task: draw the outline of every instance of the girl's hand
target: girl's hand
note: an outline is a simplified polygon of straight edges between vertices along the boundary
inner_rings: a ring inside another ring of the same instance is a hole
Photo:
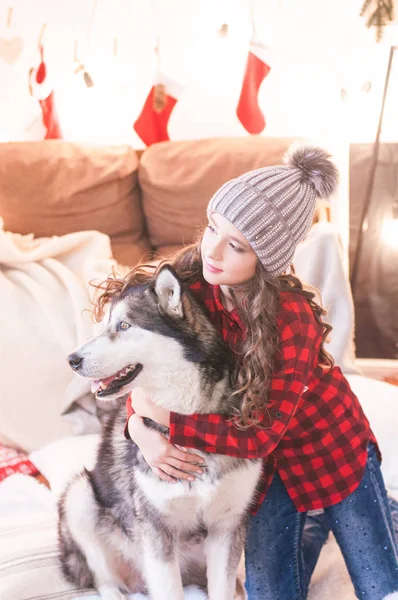
[[[166,409],[158,407],[152,403],[140,387],[132,392],[130,399],[131,405],[138,416],[149,418],[155,422],[165,426],[169,428],[170,424],[170,411]]]
[[[179,480],[195,481],[194,474],[203,474],[203,470],[199,467],[206,465],[202,457],[196,454],[172,445],[162,434],[145,426],[141,417],[136,414],[130,417],[128,421],[128,429],[131,439],[137,444],[141,451],[145,460],[155,475],[164,481],[176,483]]]

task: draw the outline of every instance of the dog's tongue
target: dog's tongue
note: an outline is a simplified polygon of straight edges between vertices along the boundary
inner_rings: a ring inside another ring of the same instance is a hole
[[[101,385],[105,388],[114,380],[115,376],[111,376],[104,379],[97,380],[93,380],[91,384],[91,391],[94,395],[96,393]]]

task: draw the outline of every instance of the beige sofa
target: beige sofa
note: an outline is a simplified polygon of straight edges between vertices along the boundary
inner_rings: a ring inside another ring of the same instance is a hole
[[[28,142],[0,144],[0,215],[4,220],[5,230],[42,237],[65,234],[83,230],[98,230],[110,236],[114,256],[119,263],[133,267],[143,256],[156,252],[166,255],[182,245],[193,241],[205,219],[205,209],[211,196],[222,183],[249,170],[278,163],[293,139],[271,139],[253,136],[246,138],[228,138],[162,143],[154,145],[139,154],[127,146],[107,147],[76,144],[60,141]]]

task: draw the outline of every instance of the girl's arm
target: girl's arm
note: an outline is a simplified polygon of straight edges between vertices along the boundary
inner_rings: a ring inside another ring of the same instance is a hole
[[[183,480],[194,481],[196,476],[203,472],[201,468],[205,463],[200,456],[196,454],[177,447],[169,442],[169,440],[158,431],[148,428],[144,423],[142,417],[136,414],[131,404],[131,399],[129,394],[126,404],[127,419],[125,427],[125,437],[134,441],[140,449],[145,460],[154,473],[162,480],[170,482],[175,482],[182,479]],[[137,395],[139,398],[140,394],[137,389]]]
[[[205,414],[183,415],[175,413],[170,413],[170,442],[177,445],[199,449],[206,452],[222,454],[234,457],[255,459],[267,457],[275,448],[285,433],[294,415],[310,373],[314,366],[319,351],[320,335],[312,322],[307,323],[302,319],[296,318],[285,325],[280,335],[277,369],[273,375],[270,388],[268,411],[273,422],[266,430],[255,426],[243,430],[237,428],[232,421],[218,414]],[[263,417],[263,421],[267,424],[267,413]]]

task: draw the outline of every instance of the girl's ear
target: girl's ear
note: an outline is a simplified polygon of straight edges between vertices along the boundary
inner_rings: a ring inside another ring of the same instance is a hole
[[[170,316],[183,318],[184,316],[182,304],[182,290],[180,282],[173,270],[166,264],[159,272],[155,284],[154,290],[158,298],[159,306],[164,313]]]

